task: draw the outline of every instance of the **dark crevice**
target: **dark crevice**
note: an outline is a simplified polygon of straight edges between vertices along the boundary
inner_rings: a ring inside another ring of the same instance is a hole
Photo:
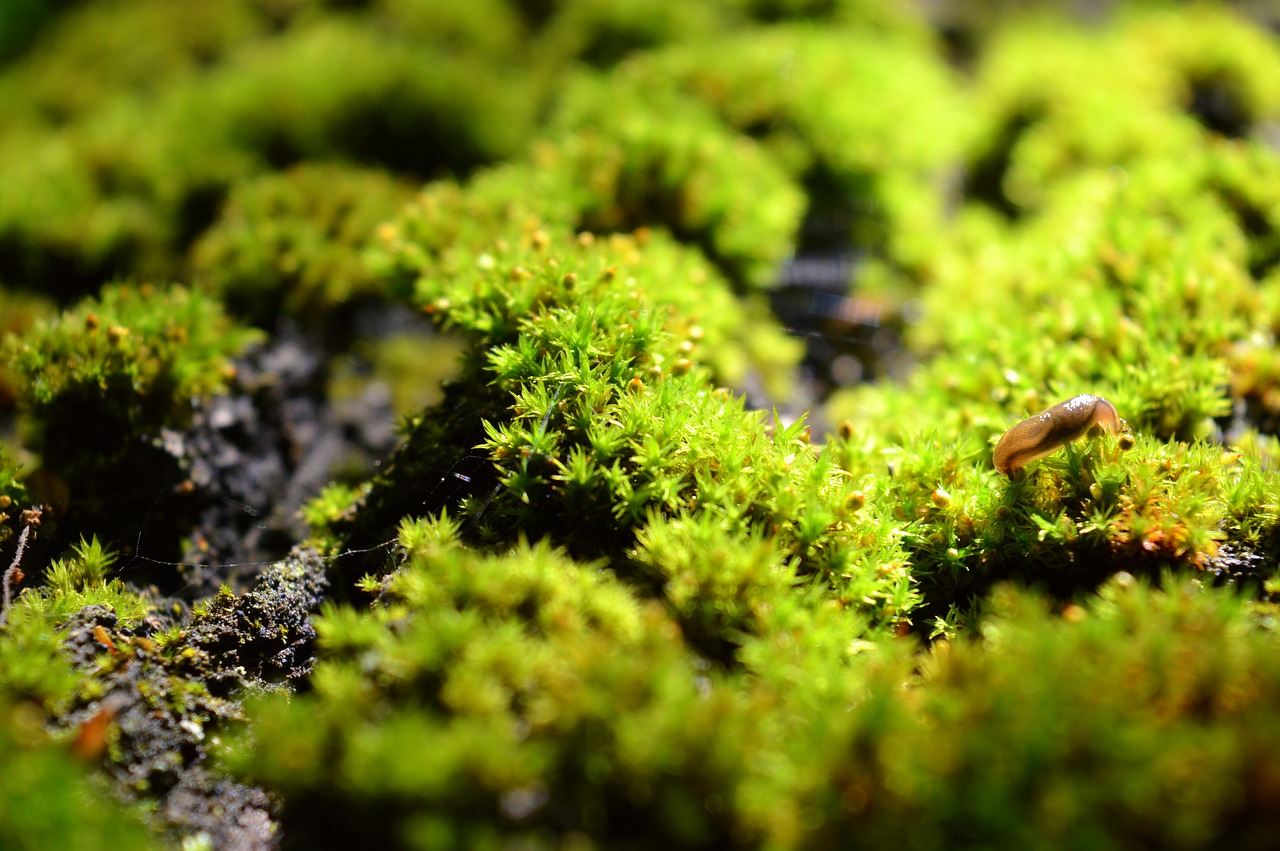
[[[1010,221],[1018,221],[1022,212],[1019,206],[1005,193],[1005,181],[1010,168],[1013,151],[1025,132],[1037,119],[1036,111],[1028,109],[1018,111],[1007,120],[987,150],[974,161],[963,180],[962,194],[971,201],[983,204],[1000,214]]]
[[[806,182],[810,205],[803,220],[793,254],[780,267],[777,286],[771,291],[771,307],[787,331],[806,340],[806,354],[802,365],[813,386],[809,395],[818,403],[837,387],[890,374],[891,364],[902,347],[900,319],[878,302],[855,295],[857,278],[871,248],[857,243],[856,234],[874,219],[874,212],[862,199],[863,195],[819,169]]]
[[[1222,195],[1234,214],[1242,230],[1248,239],[1248,268],[1251,275],[1255,280],[1263,280],[1280,262],[1280,235],[1273,226],[1264,211],[1237,190],[1223,190]]]
[[[1252,117],[1239,92],[1238,84],[1225,75],[1217,74],[1189,80],[1191,93],[1187,111],[1209,130],[1228,138],[1241,139],[1247,136],[1253,122]]]

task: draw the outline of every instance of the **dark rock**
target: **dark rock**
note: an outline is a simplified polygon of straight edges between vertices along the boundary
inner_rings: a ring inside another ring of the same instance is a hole
[[[228,851],[270,851],[280,844],[270,798],[260,789],[234,782],[209,771],[204,742],[209,728],[240,719],[239,705],[231,697],[243,687],[272,688],[306,675],[312,667],[315,632],[309,617],[324,598],[326,560],[313,551],[298,551],[265,571],[252,591],[239,596],[222,592],[196,614],[182,639],[164,647],[146,636],[150,626],[134,629],[121,626],[115,613],[106,605],[85,606],[69,620],[66,650],[76,666],[90,675],[95,688],[82,694],[55,723],[77,732],[77,750],[87,759],[100,760],[124,798],[157,800],[159,828],[176,836],[204,835],[213,848]],[[96,742],[80,743],[102,719],[112,727],[110,737],[99,731]]]
[[[178,785],[166,796],[162,814],[164,819],[184,836],[202,835],[207,838],[210,846],[221,851],[272,851],[280,846],[279,826],[272,813],[272,801],[263,790],[217,777],[199,767],[184,774]]]
[[[273,566],[264,573],[253,590],[237,597],[229,593],[219,594],[194,617],[187,634],[189,646],[197,651],[204,680],[215,693],[226,694],[240,686],[270,687],[305,676],[312,668],[315,632],[309,614],[318,607],[328,586],[325,560],[313,551],[297,551],[284,561]]]
[[[189,603],[215,594],[222,586],[247,587],[265,566],[280,558],[306,534],[298,509],[331,480],[334,466],[353,452],[371,460],[389,453],[395,438],[390,426],[393,420],[388,397],[370,397],[367,404],[337,414],[325,399],[326,370],[317,345],[286,328],[267,345],[250,352],[236,363],[237,377],[230,393],[197,401],[190,427],[181,431],[165,430],[160,443],[185,472],[186,479],[175,487],[194,491],[199,503],[189,541],[178,570],[182,583],[172,593],[180,602]],[[161,580],[161,591],[170,591]]]

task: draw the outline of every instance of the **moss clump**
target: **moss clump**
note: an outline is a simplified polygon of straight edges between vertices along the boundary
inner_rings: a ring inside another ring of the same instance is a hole
[[[23,378],[25,400],[45,432],[90,421],[110,431],[149,430],[180,421],[191,397],[222,391],[231,377],[229,360],[257,335],[231,326],[216,301],[182,287],[133,286],[118,284],[105,286],[99,298],[86,300],[54,321],[39,323],[25,335],[6,340],[6,352]]]
[[[253,706],[257,734],[226,747],[224,760],[285,792],[284,824],[294,837],[338,836],[374,813],[378,840],[397,847],[484,846],[577,830],[595,844],[678,842],[701,846],[730,841],[789,847],[842,847],[853,835],[877,848],[895,842],[928,849],[978,834],[1005,847],[1083,836],[1115,848],[1140,843],[1199,845],[1217,836],[1257,842],[1267,829],[1277,739],[1270,710],[1280,684],[1274,634],[1259,629],[1255,613],[1235,595],[1172,579],[1157,589],[1123,574],[1091,601],[1052,615],[1038,597],[1006,588],[996,593],[975,635],[932,649],[913,678],[907,657],[882,649],[833,667],[820,638],[840,635],[838,624],[819,618],[753,640],[742,650],[751,674],[706,671],[684,654],[673,623],[607,577],[540,547],[519,546],[498,557],[459,549],[456,522],[404,528],[405,567],[380,585],[380,603],[369,613],[332,609],[320,624],[322,654],[315,694],[291,703],[275,700]],[[420,759],[403,758],[412,741]]]
[[[230,311],[266,328],[283,315],[323,330],[328,326],[341,326],[343,313],[359,300],[377,298],[382,290],[361,256],[377,225],[391,217],[410,196],[409,189],[383,172],[326,164],[303,166],[238,184],[230,194],[219,218],[191,249],[193,279],[218,295]]]
[[[812,217],[834,233],[822,235],[841,250],[865,252],[897,266],[915,270],[936,247],[933,240],[942,228],[947,172],[970,132],[954,78],[912,37],[889,37],[873,31],[796,25],[761,30],[752,38],[714,44],[685,45],[638,57],[609,77],[606,86],[588,79],[566,92],[554,123],[560,131],[634,122],[633,113],[616,109],[619,87],[635,101],[659,104],[661,112],[690,99],[741,135],[757,139],[775,165],[806,187]],[[841,92],[875,92],[874,96],[840,97]]]
[[[689,281],[688,273],[666,278],[663,261],[680,258],[665,242],[591,238],[556,243],[543,230],[528,234],[523,244],[479,256],[453,279],[419,278],[419,295],[436,317],[469,332],[474,345],[452,392],[477,385],[483,375],[486,394],[447,399],[409,424],[406,443],[354,510],[354,519],[331,527],[347,545],[362,547],[378,543],[401,516],[456,505],[468,537],[487,544],[510,542],[518,533],[534,539],[549,535],[579,558],[605,557],[618,564],[645,525],[660,517],[686,517],[695,525],[709,523],[725,536],[751,535],[766,530],[785,557],[798,559],[800,574],[815,575],[841,592],[857,589],[848,600],[875,609],[887,623],[904,618],[914,601],[905,574],[891,568],[901,554],[871,511],[858,515],[847,508],[849,484],[830,456],[809,445],[807,426],[766,427],[765,419],[713,385],[699,362],[702,351],[718,348],[687,306],[696,299],[700,314],[719,322],[708,326],[728,338],[733,302],[723,300],[725,311],[701,311],[715,302],[716,280],[708,277],[700,294],[668,289],[669,280]],[[411,243],[399,246],[401,256],[421,256],[422,249]]]
[[[45,572],[42,583],[25,592],[19,599],[30,612],[31,618],[42,618],[45,622],[61,624],[85,607],[99,605],[108,607],[122,623],[129,624],[146,616],[151,608],[137,592],[127,588],[119,578],[111,576],[112,568],[118,560],[118,555],[105,547],[95,537],[89,541],[81,540],[66,558],[52,560]]]
[[[262,5],[249,0],[215,0],[183,15],[173,5],[154,1],[128,2],[108,1],[84,5],[76,14],[56,17],[48,31],[41,34],[40,48],[17,60],[0,81],[0,100],[7,115],[3,123],[8,129],[29,119],[56,126],[65,125],[101,107],[104,102],[126,93],[151,93],[197,76],[202,67],[218,62],[243,42],[264,36],[273,22]],[[136,32],[164,32],[166,38],[137,39]]]
[[[353,159],[426,175],[442,170],[464,171],[517,150],[535,102],[525,78],[496,66],[473,53],[452,51],[445,45],[388,39],[375,21],[322,16],[306,24],[302,15],[296,25],[271,38],[244,40],[201,75],[181,76],[153,91],[86,100],[96,104],[63,127],[53,144],[39,120],[17,121],[5,135],[6,158],[14,174],[0,189],[0,276],[35,287],[53,277],[64,297],[80,293],[107,277],[126,273],[152,279],[179,275],[188,243],[214,220],[220,201],[233,182],[305,159]],[[92,32],[82,32],[83,50],[94,50],[100,41]]]
[[[872,698],[852,713],[858,730],[837,751],[838,778],[820,792],[826,819],[808,844],[819,846],[855,835],[875,846],[901,842],[920,848],[954,844],[974,834],[1002,847],[1085,842],[1103,847],[1204,847],[1220,841],[1254,843],[1266,832],[1264,812],[1272,805],[1271,763],[1278,739],[1268,707],[1276,682],[1274,635],[1258,631],[1247,606],[1236,597],[1172,579],[1156,589],[1121,574],[1094,599],[1052,618],[1039,599],[1007,589],[995,594],[975,639],[940,645],[925,659],[922,676],[906,691],[887,681],[870,687]]]
[[[442,519],[405,524],[399,539],[407,557],[401,570],[379,584],[379,603],[371,612],[332,608],[318,624],[324,661],[313,677],[315,697],[253,703],[253,737],[226,744],[222,756],[232,767],[286,790],[285,828],[303,842],[359,833],[395,847],[486,846],[517,839],[536,841],[547,831],[581,831],[593,841],[713,845],[754,835],[757,826],[737,816],[734,791],[752,783],[751,744],[783,731],[793,719],[768,717],[778,652],[762,645],[755,651],[761,695],[743,689],[744,678],[717,672],[688,654],[679,629],[656,603],[642,601],[596,565],[576,563],[547,546],[519,543],[509,551],[486,556],[459,546],[457,522]],[[807,648],[839,634],[838,620],[802,616],[789,627],[810,630],[798,644]],[[795,617],[803,607],[780,606]],[[406,747],[420,756],[403,760]],[[781,611],[765,620],[786,621]],[[359,791],[334,796],[339,787]]]
[[[972,186],[978,199],[1013,215],[1038,209],[1062,178],[1085,166],[1133,166],[1148,157],[1175,158],[1199,153],[1206,131],[1232,138],[1246,138],[1258,125],[1273,119],[1280,107],[1280,87],[1276,86],[1280,55],[1272,41],[1228,11],[1203,5],[1177,13],[1156,11],[1129,15],[1127,21],[1102,33],[1062,25],[1059,21],[1032,18],[1001,30],[984,53],[980,64],[977,107],[985,113]]]
[[[44,463],[33,496],[56,509],[48,521],[59,524],[59,535],[98,534],[108,541],[135,533],[138,519],[152,512],[158,494],[180,483],[176,460],[163,449],[164,429],[180,428],[190,420],[193,400],[223,391],[235,375],[230,359],[259,335],[230,323],[215,300],[185,287],[106,285],[98,299],[88,299],[54,319],[40,322],[20,336],[10,336],[4,349],[21,381],[23,411],[29,446]],[[154,484],[149,494],[117,487],[122,477]]]
[[[694,102],[681,102],[609,117],[608,126],[596,126],[537,144],[526,162],[509,164],[477,174],[464,188],[448,183],[431,184],[384,235],[397,266],[389,271],[394,277],[455,268],[489,247],[496,237],[517,234],[536,225],[606,234],[650,227],[670,230],[679,240],[700,246],[740,289],[765,287],[788,249],[790,237],[798,226],[802,200],[797,186],[749,140],[729,134]],[[597,97],[608,98],[608,80],[593,88]]]

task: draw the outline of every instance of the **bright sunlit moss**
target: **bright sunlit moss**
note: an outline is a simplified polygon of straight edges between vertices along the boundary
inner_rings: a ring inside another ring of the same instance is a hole
[[[138,845],[121,807],[89,803],[70,753],[88,754],[177,843],[204,846],[837,848],[1258,847],[1271,840],[1279,786],[1280,357],[1280,49],[1272,32],[1225,6],[1125,4],[1085,24],[1048,8],[814,0],[208,1],[190,19],[161,3],[104,1],[70,7],[0,70],[0,321],[9,335],[0,382],[0,555],[12,594],[0,637],[0,847],[48,847],[50,831],[82,848]],[[201,452],[219,456],[223,476],[272,481],[273,466],[232,463],[256,441],[283,445],[309,474],[282,486],[309,532],[283,521],[272,533],[306,545],[280,564],[180,564],[162,548],[196,547],[230,510],[253,538],[258,507],[218,495],[218,511],[185,516]],[[1073,440],[1017,470],[997,470],[992,450],[1013,425],[1085,392],[1111,400],[1123,426]],[[183,613],[159,586],[198,575],[223,590]],[[273,380],[307,362],[306,390]],[[214,795],[231,788],[259,803],[245,811]],[[393,453],[385,410],[390,397],[401,431]],[[376,436],[386,457],[345,451]],[[192,434],[204,415],[218,442]]]

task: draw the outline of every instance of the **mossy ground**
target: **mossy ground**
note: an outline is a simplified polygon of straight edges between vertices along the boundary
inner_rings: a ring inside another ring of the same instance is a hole
[[[519,847],[1020,848],[1267,847],[1280,798],[1280,136],[1280,45],[1262,21],[1216,5],[1115,4],[1097,21],[977,2],[933,10],[857,0],[575,0],[533,4],[494,0],[216,0],[179,13],[169,0],[95,0],[52,15],[29,3],[0,38],[0,559],[6,595],[0,629],[0,846],[19,848]],[[1009,478],[993,468],[992,446],[1014,422],[1080,392],[1106,396],[1127,422],[1122,433],[1082,438]]]

